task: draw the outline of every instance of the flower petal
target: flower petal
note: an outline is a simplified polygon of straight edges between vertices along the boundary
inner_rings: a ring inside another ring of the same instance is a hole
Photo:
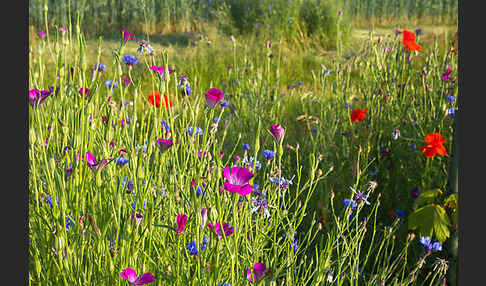
[[[133,283],[137,280],[137,276],[136,271],[131,268],[127,268],[120,273],[120,276],[125,279],[128,280],[129,283]]]
[[[243,186],[242,186],[238,192],[241,196],[246,196],[250,194],[252,192],[253,188],[251,185],[247,184]]]
[[[145,273],[133,284],[136,285],[144,285],[150,283],[154,281],[154,277],[152,273]]]

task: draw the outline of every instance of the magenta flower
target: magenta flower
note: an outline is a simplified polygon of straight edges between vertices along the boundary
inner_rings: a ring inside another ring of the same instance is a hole
[[[159,138],[156,142],[157,142],[157,145],[162,152],[164,152],[170,148],[173,144],[173,141],[171,140]]]
[[[46,36],[46,32],[42,31],[37,33],[39,34],[38,35],[41,37],[45,37]]]
[[[284,128],[279,124],[276,125],[272,125],[270,128],[270,131],[273,135],[274,136],[276,141],[279,143],[284,133]]]
[[[144,273],[139,279],[137,276],[136,271],[130,268],[126,268],[120,274],[120,276],[128,281],[130,285],[143,285],[151,283],[154,281],[154,277],[152,273]]]
[[[46,90],[39,91],[38,89],[31,89],[33,90],[29,90],[29,102],[31,105],[31,106],[36,108],[40,106],[42,103],[51,93],[50,91]]]
[[[245,168],[236,166],[232,167],[230,172],[230,167],[227,165],[223,172],[223,174],[226,179],[224,183],[224,189],[228,191],[233,193],[237,193],[242,196],[246,196],[251,193],[253,188],[248,182],[254,175],[252,172]]]
[[[210,222],[209,221],[208,226],[209,228],[217,234],[219,240],[220,239],[223,237],[223,233],[224,231],[224,236],[227,237],[232,235],[234,231],[234,229],[233,227],[229,227],[229,224],[226,222],[221,223],[219,222],[214,224],[214,225]]]
[[[90,89],[86,88],[80,88],[79,92],[82,96],[84,93],[84,98],[87,99],[88,99],[89,93],[90,95]]]
[[[221,90],[214,88],[210,88],[206,94],[205,95],[208,106],[212,108],[221,100],[223,96],[223,92]]]
[[[163,67],[151,66],[150,69],[159,73],[161,77],[162,76],[163,76],[165,69]]]
[[[129,33],[128,30],[122,30],[123,36],[123,41],[125,44],[127,40],[136,40],[136,39],[133,34]]]
[[[177,228],[177,232],[178,234],[182,233],[185,228],[187,221],[187,215],[185,214],[178,214],[177,217],[176,221],[178,226]]]
[[[251,283],[252,282],[258,282],[266,275],[267,269],[265,264],[263,263],[255,263],[253,267],[254,276],[251,272],[251,269],[248,269],[247,272],[247,279],[249,279]]]
[[[202,221],[201,228],[204,228],[206,225],[208,217],[207,214],[207,209],[203,208],[201,210]]]
[[[123,78],[124,85],[127,86],[131,83],[131,82],[130,78]]]
[[[85,157],[88,167],[94,172],[101,171],[107,164],[113,160],[111,157],[104,159],[100,162],[97,162],[97,161],[92,153],[88,152],[86,154],[86,159]]]

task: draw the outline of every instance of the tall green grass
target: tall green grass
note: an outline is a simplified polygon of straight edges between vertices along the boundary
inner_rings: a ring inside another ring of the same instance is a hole
[[[425,48],[417,54],[404,51],[399,36],[389,35],[379,41],[367,40],[355,57],[329,59],[318,55],[315,49],[301,55],[283,41],[272,40],[268,46],[257,36],[236,36],[234,42],[228,37],[220,38],[219,34],[209,35],[208,41],[187,47],[154,45],[156,52],[153,56],[136,54],[138,42],[86,41],[81,26],[75,25],[64,37],[53,28],[44,39],[33,35],[29,45],[29,87],[47,90],[51,86],[60,88],[38,108],[29,108],[29,284],[125,285],[119,273],[129,266],[139,273],[150,272],[156,277],[155,285],[216,285],[220,282],[247,285],[246,271],[256,262],[264,262],[270,270],[261,285],[313,285],[317,284],[360,285],[438,285],[446,274],[442,264],[434,264],[443,253],[426,254],[417,238],[421,233],[409,234],[407,217],[399,218],[390,214],[398,209],[411,213],[415,204],[409,193],[416,186],[423,190],[446,187],[448,158],[438,156],[427,160],[419,150],[427,133],[440,132],[446,139],[445,148],[451,150],[453,116],[446,114],[450,105],[445,95],[458,95],[456,82],[442,82],[441,75],[449,67],[457,73],[457,58],[436,41],[427,42],[417,39]],[[270,215],[267,219],[262,211],[252,212],[257,194],[242,198],[221,189],[224,167],[236,164],[245,167],[243,143],[251,145],[247,155],[256,158],[262,166],[250,183],[266,194]],[[93,173],[82,159],[86,152],[92,152],[98,161],[109,157],[118,158],[123,147],[130,162],[122,167],[111,161],[101,172]],[[235,229],[234,234],[219,240],[207,227],[200,228],[202,207],[207,208],[210,222],[228,221]],[[223,90],[228,107],[205,108],[204,94],[211,86]],[[147,96],[154,90],[167,94],[174,103],[172,111],[147,104]],[[371,205],[361,203],[355,210],[345,209],[343,200],[353,197],[349,187],[367,192]],[[188,223],[182,235],[173,231],[176,216],[181,213],[189,215]],[[285,128],[284,141],[276,143],[268,128],[277,122]],[[184,97],[177,84],[181,75],[187,75],[194,93]],[[349,118],[352,109],[366,107],[368,111],[364,122],[352,123]],[[178,143],[163,153],[153,143],[156,138],[169,138]],[[148,68],[153,65],[174,68],[175,72],[165,75],[165,81]],[[269,178],[294,178],[288,189],[279,189]],[[127,54],[136,55],[140,61],[132,68],[127,67],[120,59]],[[99,62],[107,64],[107,72],[92,75],[93,66]],[[189,136],[186,131],[190,125],[202,128],[202,136]],[[191,256],[185,247],[193,240],[198,247],[198,256]],[[267,164],[261,154],[267,148],[277,155]],[[116,80],[119,84],[112,92],[105,86],[105,80]],[[130,219],[135,212],[144,215],[140,226]],[[78,93],[83,86],[92,92],[87,100]],[[199,246],[205,235],[211,242],[203,252]],[[171,128],[170,134],[163,130],[161,120],[166,120]],[[202,196],[196,196],[196,186],[203,187]],[[133,182],[134,191],[127,191],[127,181]],[[393,139],[392,131],[400,129],[400,137]],[[127,76],[132,82],[127,87],[122,82]],[[65,168],[73,168],[72,174],[67,178]],[[66,218],[72,219],[73,225],[66,228]],[[215,125],[214,116],[222,120]]]

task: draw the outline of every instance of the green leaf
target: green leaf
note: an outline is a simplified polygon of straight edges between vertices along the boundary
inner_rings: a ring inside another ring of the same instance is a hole
[[[442,243],[450,236],[449,226],[451,225],[449,218],[446,212],[440,205],[434,204],[430,204],[418,209],[411,213],[408,219],[408,223],[409,229],[413,230],[418,229],[418,231],[421,236],[425,236],[436,237],[437,240]]]
[[[415,207],[419,207],[424,206],[424,205],[433,203],[436,197],[441,193],[440,189],[431,189],[433,190],[428,190],[421,193],[420,194],[415,201]]]

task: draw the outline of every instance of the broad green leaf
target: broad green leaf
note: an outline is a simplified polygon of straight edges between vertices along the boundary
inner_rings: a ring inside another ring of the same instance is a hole
[[[451,224],[448,216],[446,212],[440,205],[434,204],[430,204],[416,210],[410,214],[409,218],[409,229],[413,230],[418,229],[419,234],[422,236],[427,236],[434,237],[440,242],[444,242],[450,235],[449,227]]]
[[[424,206],[424,205],[433,203],[435,199],[438,195],[442,193],[440,189],[431,189],[433,190],[428,190],[421,193],[420,194],[415,201],[415,207],[419,207]]]

